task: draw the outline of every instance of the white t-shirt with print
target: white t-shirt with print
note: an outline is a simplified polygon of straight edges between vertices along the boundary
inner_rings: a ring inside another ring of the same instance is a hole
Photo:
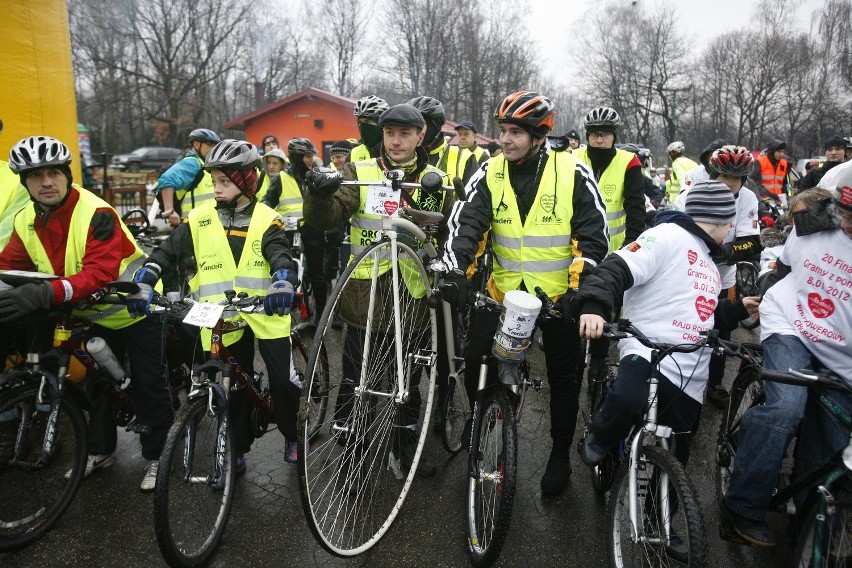
[[[626,262],[633,276],[635,285],[625,292],[623,314],[643,333],[652,340],[673,344],[696,343],[703,339],[699,332],[711,329],[714,323],[714,313],[721,284],[719,273],[710,256],[708,247],[702,240],[673,223],[664,223],[646,231],[633,243],[615,252]],[[660,367],[661,373],[695,400],[702,402],[709,370],[710,350],[703,349],[692,353],[677,353],[662,360]],[[650,350],[635,339],[619,340],[619,358],[634,354],[650,360]]]
[[[760,231],[758,216],[758,200],[753,192],[742,187],[735,196],[736,208],[736,216],[731,225],[732,229],[722,243],[732,242],[738,237],[759,235]],[[722,289],[727,289],[735,284],[736,276],[736,269],[734,265],[722,264],[718,266],[722,281]],[[685,203],[690,187],[679,193],[672,207],[678,211],[685,211]]]
[[[799,337],[813,355],[825,366],[852,382],[852,305],[852,240],[841,230],[824,231],[801,237],[797,236],[795,227],[788,237],[778,260],[791,267],[791,272],[767,291],[760,305],[761,341],[773,334],[791,335]]]

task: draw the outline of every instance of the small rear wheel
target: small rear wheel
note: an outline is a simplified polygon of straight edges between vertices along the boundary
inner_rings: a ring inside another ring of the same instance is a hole
[[[469,462],[467,501],[468,549],[472,564],[478,567],[489,566],[497,560],[508,535],[516,488],[517,462],[517,434],[513,406],[508,399],[505,388],[497,387],[496,391],[485,399],[481,409],[476,408],[477,416],[473,426],[472,444]]]

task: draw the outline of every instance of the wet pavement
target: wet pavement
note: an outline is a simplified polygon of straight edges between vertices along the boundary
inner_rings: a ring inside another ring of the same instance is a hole
[[[283,461],[284,439],[275,430],[258,440],[247,457],[248,472],[237,481],[237,492],[228,527],[211,566],[383,567],[469,567],[465,536],[465,452],[452,456],[444,451],[439,439],[430,433],[423,455],[439,467],[436,477],[416,480],[397,520],[385,536],[373,549],[356,558],[342,559],[328,554],[316,543],[305,522],[300,501],[296,467]],[[119,456],[114,467],[98,471],[84,482],[71,508],[48,535],[20,552],[0,554],[0,565],[8,568],[84,566],[139,567],[165,565],[158,551],[153,528],[152,494],[141,494],[138,488],[146,463],[133,436],[121,431]],[[510,535],[497,566],[606,566],[606,499],[593,491],[589,471],[573,453],[574,472],[567,490],[558,497],[542,497],[539,484],[550,450],[547,380],[541,392],[531,393],[520,428],[519,479]],[[710,405],[704,409],[700,429],[693,446],[688,474],[697,490],[708,535],[709,566],[784,566],[790,563],[790,547],[785,538],[786,517],[776,513],[770,519],[780,543],[774,550],[733,545],[719,540],[714,467],[715,441],[721,412]],[[536,348],[532,352],[533,375],[544,377],[543,356]],[[754,332],[739,330],[733,335],[736,340],[756,341]],[[729,386],[736,369],[730,361],[726,382]],[[578,418],[578,434],[582,427],[582,417]]]

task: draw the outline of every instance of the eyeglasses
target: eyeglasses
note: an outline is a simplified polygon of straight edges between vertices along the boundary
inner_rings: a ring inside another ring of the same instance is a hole
[[[588,135],[587,135],[589,139],[596,138],[605,138],[614,134],[611,132],[589,132]]]

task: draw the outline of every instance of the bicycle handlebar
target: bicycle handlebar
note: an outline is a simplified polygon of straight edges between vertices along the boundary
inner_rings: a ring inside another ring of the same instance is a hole
[[[636,339],[645,346],[651,349],[668,353],[691,353],[705,347],[716,347],[716,341],[722,341],[718,339],[718,332],[708,334],[706,339],[697,343],[679,344],[671,344],[660,342],[656,342],[650,339],[639,330],[626,318],[621,318],[616,324],[608,323],[604,323],[604,331],[603,335],[608,338],[614,340],[626,339],[631,337]]]

